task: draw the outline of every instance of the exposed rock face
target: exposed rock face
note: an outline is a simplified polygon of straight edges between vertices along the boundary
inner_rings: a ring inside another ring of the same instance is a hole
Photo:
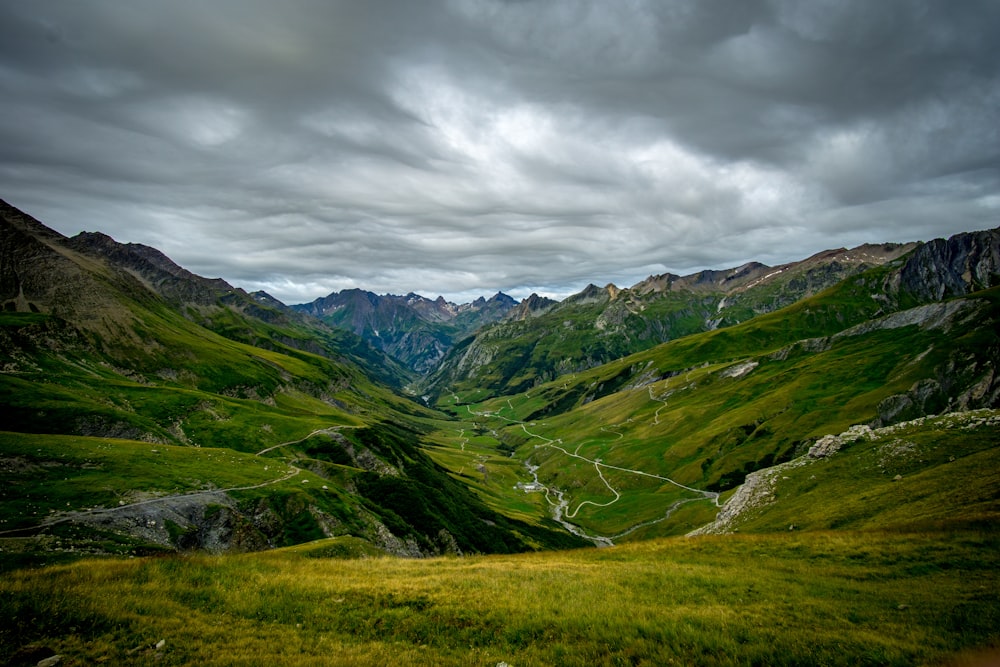
[[[811,464],[815,459],[805,456],[781,464],[751,473],[746,478],[744,482],[722,508],[713,522],[689,533],[689,536],[732,532],[747,516],[773,502],[778,479],[789,470]]]
[[[1000,285],[1000,228],[991,230],[956,235],[948,239],[937,239],[919,246],[900,271],[900,288],[924,301],[934,301]]]
[[[881,401],[877,407],[878,417],[874,422],[876,426],[884,426],[914,419],[929,414],[937,413],[947,402],[947,398],[944,394],[940,383],[932,379],[926,379],[915,383],[907,393],[892,395]]]
[[[379,295],[357,288],[333,293],[310,303],[293,306],[295,310],[317,317],[332,325],[355,333],[376,348],[385,352],[414,371],[423,374],[434,368],[455,342],[484,325],[502,319],[516,304],[515,300],[501,292],[488,299],[480,298],[469,304],[456,305],[440,297],[433,301],[412,292],[404,296]]]
[[[72,521],[101,527],[142,539],[148,542],[172,548],[187,549],[202,549],[216,553],[233,550],[260,550],[275,546],[254,523],[253,518],[261,519],[261,528],[268,524],[267,517],[260,513],[248,515],[240,511],[231,497],[224,492],[208,492],[150,500],[122,507],[93,512],[82,512],[69,516]]]
[[[826,435],[821,438],[813,445],[808,449],[808,456],[812,458],[825,458],[839,451],[842,443],[839,437],[832,435]]]
[[[855,425],[846,431],[838,435],[827,435],[817,440],[815,444],[810,447],[807,456],[813,459],[829,457],[839,451],[845,446],[861,440],[866,440],[873,437],[873,433],[870,427],[866,425]]]
[[[510,310],[505,319],[515,321],[520,321],[541,315],[554,307],[559,303],[551,299],[533,293],[528,297],[515,307]]]

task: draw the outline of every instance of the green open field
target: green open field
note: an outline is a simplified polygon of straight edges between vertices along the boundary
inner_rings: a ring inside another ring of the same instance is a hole
[[[356,555],[348,537],[267,553],[78,562],[70,565],[8,573],[0,583],[0,659],[8,659],[25,645],[43,646],[64,656],[63,664],[332,665],[381,664],[448,665],[887,665],[941,664],[974,649],[1000,650],[1000,537],[994,528],[925,533],[829,532],[662,539],[616,547],[514,555],[408,560],[375,557],[329,558],[343,539],[343,555]]]

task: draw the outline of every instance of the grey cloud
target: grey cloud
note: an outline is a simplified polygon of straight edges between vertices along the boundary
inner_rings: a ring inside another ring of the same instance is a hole
[[[346,287],[465,296],[502,290],[524,297],[527,289],[562,296],[592,281],[630,283],[652,272],[721,268],[752,260],[787,262],[831,246],[931,237],[996,225],[1000,206],[1000,57],[1000,6],[993,2],[793,0],[629,0],[621,2],[446,0],[427,2],[218,1],[52,2],[0,5],[0,195],[65,233],[102,229],[120,240],[154,244],[187,268],[297,302]]]

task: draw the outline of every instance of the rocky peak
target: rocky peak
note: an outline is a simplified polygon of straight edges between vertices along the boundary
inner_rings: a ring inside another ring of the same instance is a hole
[[[611,297],[611,288],[617,290],[615,286],[609,284],[608,288],[601,288],[592,283],[586,286],[582,291],[566,298],[563,302],[565,304],[582,304],[603,302],[608,301]]]
[[[118,242],[104,233],[83,232],[65,241],[64,245],[90,257],[98,258],[116,269],[123,270],[137,278],[149,289],[175,304],[215,305],[222,298],[241,291],[224,280],[205,278],[182,268],[157,249],[140,244]]]
[[[959,234],[946,239],[936,239],[921,245],[914,250],[901,269],[899,275],[901,289],[915,296],[922,301],[934,301],[1000,285],[1000,228],[990,230]]]
[[[16,231],[34,238],[56,241],[61,241],[65,239],[63,235],[51,229],[36,219],[11,205],[4,200],[0,200],[0,222],[5,230],[11,232]]]
[[[505,319],[519,321],[538,316],[558,304],[558,302],[540,295],[533,293],[508,312]]]

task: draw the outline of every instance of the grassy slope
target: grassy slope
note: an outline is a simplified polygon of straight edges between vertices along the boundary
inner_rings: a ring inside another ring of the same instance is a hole
[[[456,405],[454,395],[442,403],[485,437],[477,452],[472,440],[459,453],[457,431],[440,433],[440,441],[451,453],[436,453],[437,460],[454,471],[468,471],[471,462],[492,459],[489,470],[507,470],[527,482],[526,470],[518,470],[515,462],[529,460],[540,467],[541,481],[567,491],[574,522],[594,533],[613,537],[637,526],[659,520],[673,507],[672,517],[634,531],[628,539],[686,532],[714,516],[714,504],[708,499],[674,507],[678,501],[698,497],[667,482],[610,468],[614,466],[666,477],[692,488],[725,492],[741,483],[747,473],[801,455],[817,437],[875,419],[879,402],[927,377],[950,381],[941,371],[954,359],[988,361],[996,347],[997,291],[981,292],[973,302],[979,305],[977,324],[953,331],[912,326],[838,338],[816,346],[793,344],[801,339],[833,333],[854,322],[845,318],[865,286],[849,282],[839,289],[737,327],[693,336],[519,394],[469,406]],[[476,483],[495,508],[518,514],[533,509],[548,510],[541,500],[529,501],[511,485]],[[725,376],[745,362],[758,364],[739,377]],[[501,460],[512,451],[516,460]],[[593,461],[602,463],[600,476]]]
[[[54,512],[67,512],[96,505],[114,506],[120,498],[143,493],[189,494],[208,484],[228,489],[229,464],[260,470],[256,452],[303,439],[317,430],[344,427],[344,443],[316,438],[302,446],[283,446],[267,455],[283,459],[260,482],[277,479],[290,464],[319,476],[316,486],[302,486],[303,477],[257,489],[232,493],[248,513],[263,508],[279,515],[285,526],[267,540],[285,545],[324,536],[315,516],[327,516],[327,531],[372,536],[372,524],[361,516],[376,516],[398,536],[434,551],[449,545],[427,543],[446,528],[463,551],[510,551],[534,546],[578,544],[537,525],[524,527],[492,514],[411,446],[422,438],[422,422],[442,417],[372,381],[351,362],[328,357],[334,341],[317,338],[309,346],[306,331],[273,326],[221,309],[208,309],[213,327],[227,336],[206,329],[155,299],[131,300],[123,296],[134,331],[111,345],[101,340],[83,340],[56,319],[30,314],[5,313],[0,325],[24,353],[12,358],[16,371],[0,374],[0,402],[5,410],[0,441],[0,477],[14,493],[7,493],[0,504],[0,526],[6,529],[34,526]],[[119,538],[93,530],[85,534],[61,524],[51,529],[64,547],[128,551],[128,544],[112,545]],[[382,480],[344,455],[344,448],[354,446],[419,479]],[[183,459],[187,451],[201,473],[160,475],[166,453]],[[428,499],[418,513],[391,509],[400,493],[415,493]],[[4,567],[31,561],[39,544],[23,545]],[[70,343],[50,348],[45,341],[52,336]],[[201,455],[205,451],[223,451],[222,460]],[[481,530],[483,520],[504,525]]]
[[[847,321],[861,322],[885,304],[873,301],[866,286],[875,285],[898,264],[892,263],[867,270],[864,277],[852,276],[868,265],[836,264],[784,273],[744,291],[727,295],[723,290],[681,291],[639,296],[625,290],[612,302],[603,290],[597,290],[597,298],[565,301],[546,313],[522,321],[498,323],[477,334],[477,345],[493,351],[492,359],[465,376],[447,369],[463,351],[463,346],[456,349],[441,371],[446,378],[433,378],[431,394],[440,398],[453,391],[474,400],[521,392],[566,373],[579,371],[651,348],[664,341],[675,340],[705,331],[715,325],[728,326],[747,321],[761,313],[770,313],[844,277],[847,281],[826,293],[827,307],[836,311],[834,315],[841,329]],[[807,312],[800,322],[790,323],[792,327],[826,328]],[[830,301],[835,293],[840,303]]]
[[[65,664],[284,664],[552,665],[679,664],[702,665],[893,665],[936,664],[965,650],[999,644],[1000,545],[995,531],[964,531],[942,534],[812,533],[665,539],[609,549],[425,560],[316,558],[317,550],[337,551],[330,541],[311,551],[296,550],[227,557],[178,557],[124,561],[90,561],[38,571],[18,571],[0,582],[0,660],[29,642],[62,653]]]
[[[922,419],[876,430],[872,437],[860,437],[829,458],[797,460],[769,475],[768,495],[738,519],[730,529],[751,532],[787,530],[790,525],[797,530],[846,529],[850,530],[885,529],[926,530],[959,525],[1000,526],[1000,411],[984,410]]]

